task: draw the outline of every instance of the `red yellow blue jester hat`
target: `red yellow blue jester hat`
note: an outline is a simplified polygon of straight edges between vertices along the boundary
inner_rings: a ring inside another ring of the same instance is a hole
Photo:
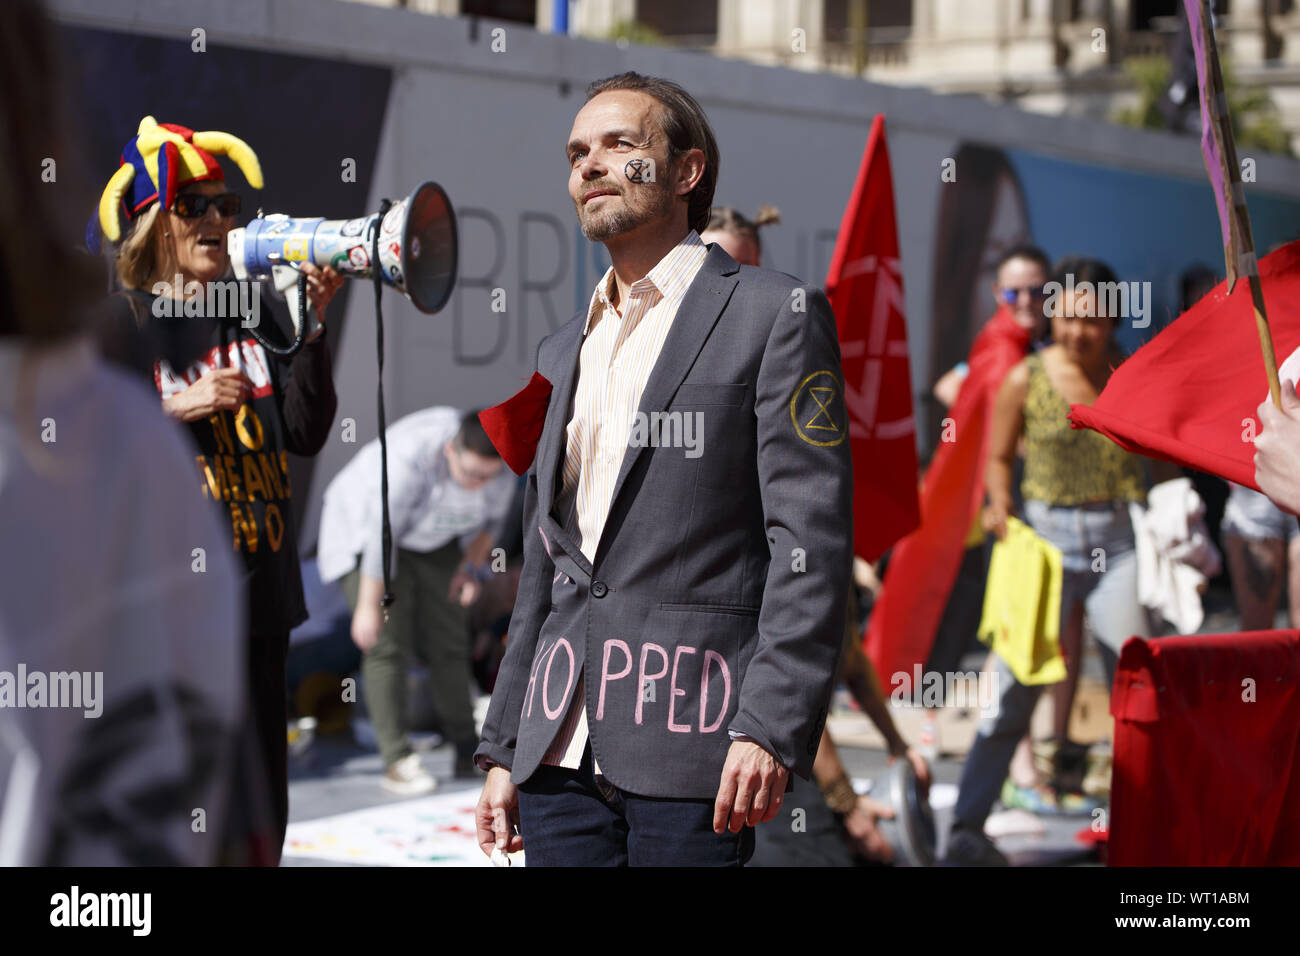
[[[86,237],[87,247],[97,253],[100,248],[101,235],[116,243],[121,237],[119,214],[132,221],[162,196],[163,208],[170,208],[180,188],[190,183],[205,181],[224,182],[224,173],[214,156],[227,155],[236,163],[251,186],[257,190],[263,187],[261,168],[255,153],[244,141],[228,133],[213,131],[198,132],[172,123],[158,124],[153,116],[146,116],[140,123],[137,134],[123,149],[120,166],[102,193],[96,214],[87,226]]]

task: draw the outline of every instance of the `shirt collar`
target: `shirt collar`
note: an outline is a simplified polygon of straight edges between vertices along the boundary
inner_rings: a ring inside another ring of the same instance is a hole
[[[681,298],[707,255],[708,247],[702,242],[697,231],[692,228],[650,271],[645,277],[631,285],[629,295],[643,294],[651,289],[657,290],[665,299]],[[616,280],[611,265],[596,286],[590,301],[583,333],[584,337],[589,333],[593,319],[599,312],[607,308],[612,309],[610,297],[614,290]]]

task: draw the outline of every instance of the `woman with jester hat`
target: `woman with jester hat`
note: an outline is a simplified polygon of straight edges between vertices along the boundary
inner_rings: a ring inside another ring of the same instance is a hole
[[[313,317],[302,348],[289,360],[264,347],[263,342],[286,337],[270,317],[270,299],[231,280],[226,238],[242,208],[239,194],[228,191],[218,155],[231,158],[253,188],[263,188],[262,171],[251,147],[225,132],[193,130],[146,116],[127,145],[87,230],[88,246],[98,252],[101,236],[115,243],[115,273],[122,290],[109,298],[103,325],[103,348],[108,355],[143,375],[156,389],[165,414],[186,425],[199,448],[195,478],[207,497],[222,509],[234,551],[242,558],[246,585],[248,712],[245,740],[235,777],[232,816],[221,826],[226,862],[277,865],[288,820],[285,665],[290,630],[306,619],[293,516],[288,455],[312,456],[321,449],[337,411],[330,356],[325,340],[325,308],[343,281],[333,270],[302,264]],[[189,544],[177,542],[178,554],[190,555]]]

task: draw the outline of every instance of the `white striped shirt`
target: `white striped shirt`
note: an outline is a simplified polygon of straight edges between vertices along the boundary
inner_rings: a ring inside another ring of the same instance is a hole
[[[589,562],[594,559],[641,396],[686,292],[706,258],[708,248],[693,229],[645,276],[630,286],[621,316],[610,300],[615,281],[612,267],[602,277],[591,298],[580,356],[572,416],[567,425],[563,481],[556,511],[566,517],[566,530],[574,537]],[[579,681],[565,720],[542,762],[577,769],[588,740],[583,680]]]

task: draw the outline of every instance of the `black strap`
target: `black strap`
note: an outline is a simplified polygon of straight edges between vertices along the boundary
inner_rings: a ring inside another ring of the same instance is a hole
[[[266,350],[280,356],[290,357],[296,354],[303,345],[307,323],[307,305],[306,288],[307,280],[305,272],[298,269],[298,318],[295,338],[292,344],[287,347],[277,346],[262,335],[256,326],[249,327],[249,332]]]
[[[372,234],[371,265],[375,297],[375,310],[377,345],[378,385],[377,406],[381,464],[382,554],[384,592],[381,602],[386,623],[388,619],[388,610],[397,599],[391,588],[391,532],[388,501],[386,426],[383,380],[384,350],[382,307],[383,272],[379,256],[379,225],[392,204],[390,200],[382,199]]]

